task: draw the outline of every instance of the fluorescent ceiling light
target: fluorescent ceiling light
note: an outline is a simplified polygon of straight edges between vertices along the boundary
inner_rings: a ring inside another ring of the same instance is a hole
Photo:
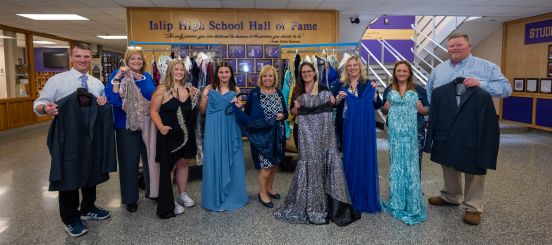
[[[27,18],[35,20],[90,20],[86,18],[79,15],[73,14],[16,14],[16,15]]]
[[[104,39],[127,39],[127,36],[123,36],[107,35],[98,35],[97,37]]]
[[[14,37],[8,36],[0,35],[0,39],[14,39]]]
[[[42,46],[40,47],[47,48],[67,48],[68,50],[69,46]]]
[[[33,43],[40,44],[57,44],[55,42],[47,41],[33,41]]]
[[[470,16],[472,17],[468,17],[466,20],[466,21],[470,21],[475,20],[482,18],[482,16]]]

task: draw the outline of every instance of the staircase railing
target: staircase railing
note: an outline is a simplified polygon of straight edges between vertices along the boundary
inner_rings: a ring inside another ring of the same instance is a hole
[[[383,39],[379,39],[380,44],[382,44],[386,50],[390,52],[396,60],[396,61],[400,61],[402,60],[406,61],[412,66],[413,74],[419,82],[420,81],[423,85],[427,84],[427,82],[428,78],[423,74],[409,61],[389,43],[385,40]]]

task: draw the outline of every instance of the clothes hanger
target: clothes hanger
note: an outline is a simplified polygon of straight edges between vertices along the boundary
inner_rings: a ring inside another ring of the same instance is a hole
[[[133,72],[132,70],[128,69],[127,72],[130,73],[131,77],[132,75],[134,79],[135,76],[138,76],[139,80],[145,80],[146,78],[145,76],[139,73]],[[115,78],[115,77],[109,82],[114,85],[119,85],[123,83],[121,81],[117,82],[114,82]],[[121,59],[119,62],[120,66],[127,66],[126,61],[125,63],[124,59]]]

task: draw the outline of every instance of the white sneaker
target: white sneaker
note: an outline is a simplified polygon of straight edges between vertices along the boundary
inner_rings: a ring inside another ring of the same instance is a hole
[[[193,207],[195,204],[194,200],[193,200],[188,196],[186,192],[184,192],[179,195],[179,198],[177,198],[177,202],[182,206],[187,207]]]
[[[176,202],[175,201],[175,205],[174,214],[177,215],[182,214],[185,210],[185,208]]]

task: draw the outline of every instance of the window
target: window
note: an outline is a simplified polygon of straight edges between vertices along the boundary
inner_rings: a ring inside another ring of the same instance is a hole
[[[59,73],[66,71],[70,69],[69,54],[69,46],[68,42],[37,36],[33,36],[34,56],[34,61],[35,83],[38,96],[39,95],[47,80],[51,77]]]
[[[29,68],[26,54],[27,50],[25,39],[25,34],[12,31],[4,30],[0,29],[0,99],[24,97],[30,96],[29,75]]]

